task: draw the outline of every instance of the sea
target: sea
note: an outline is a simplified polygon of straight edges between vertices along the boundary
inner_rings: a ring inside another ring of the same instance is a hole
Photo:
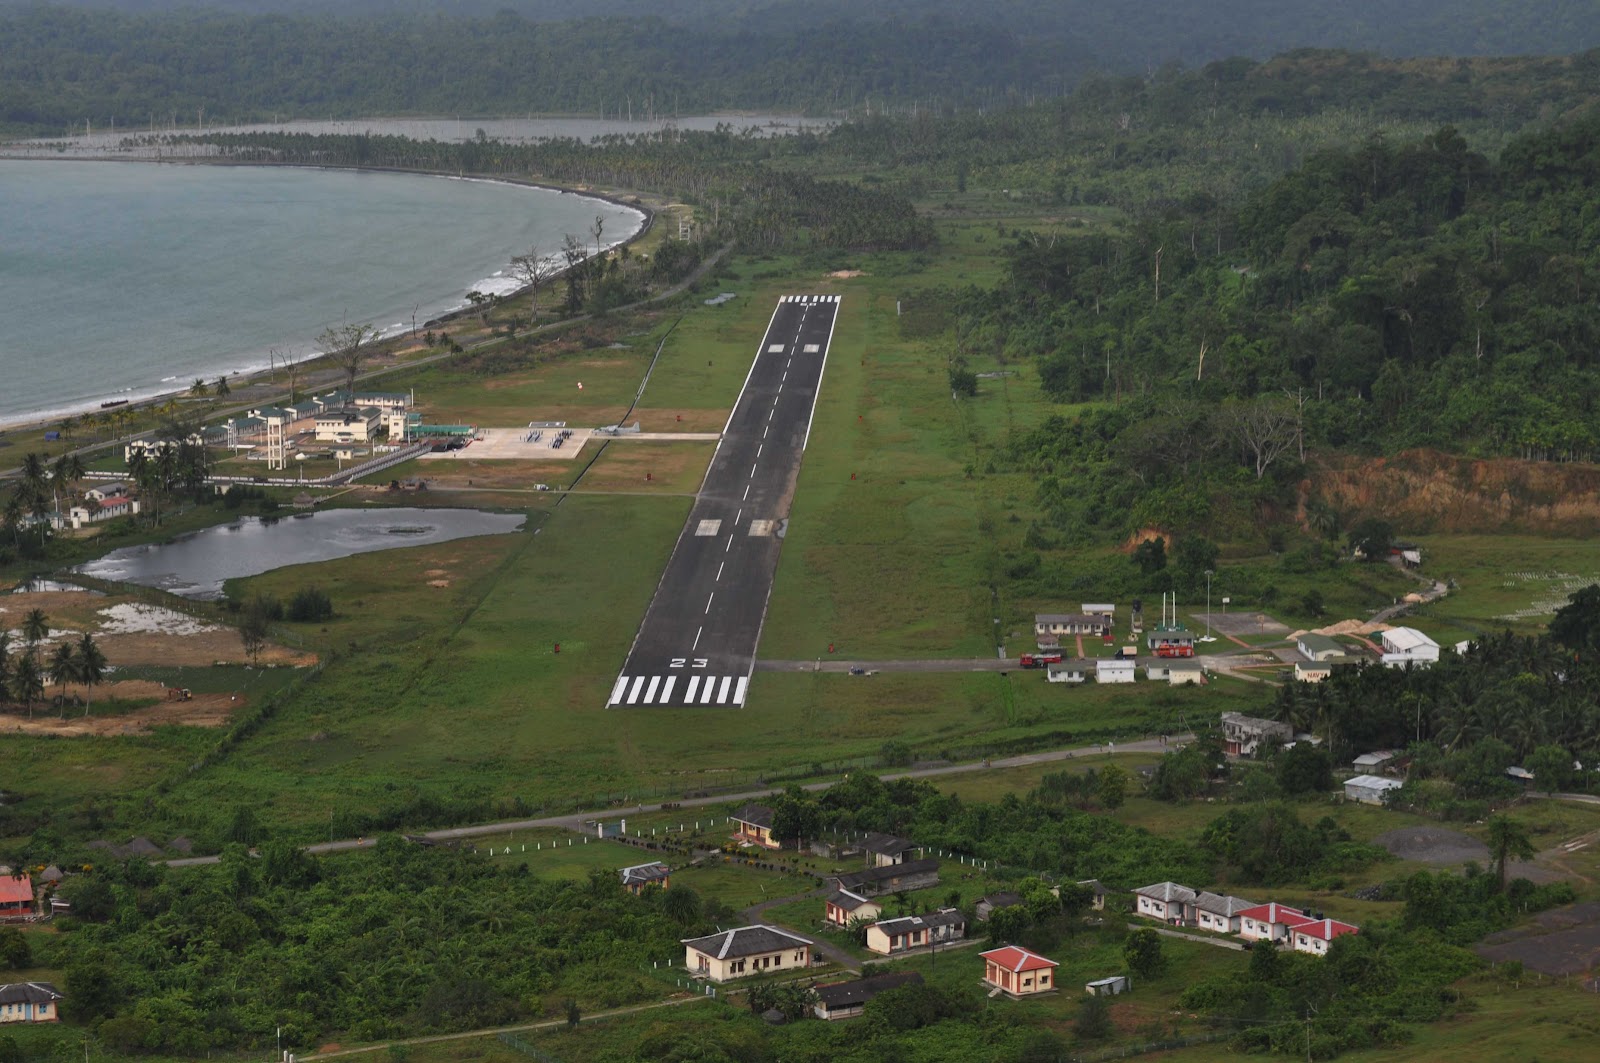
[[[324,329],[365,322],[391,334],[467,303],[467,293],[512,291],[511,258],[534,249],[555,256],[568,233],[589,241],[597,216],[603,219],[601,242],[610,246],[635,233],[644,218],[638,211],[580,195],[497,182],[411,175],[288,168],[0,158],[0,426],[61,417],[123,399],[135,400],[187,387],[193,381],[266,369],[275,351],[304,356]]]

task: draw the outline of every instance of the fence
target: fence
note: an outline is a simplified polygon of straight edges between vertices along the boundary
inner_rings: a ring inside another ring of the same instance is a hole
[[[516,1034],[503,1032],[497,1035],[498,1040],[509,1047],[542,1063],[563,1063],[560,1059],[538,1048]]]

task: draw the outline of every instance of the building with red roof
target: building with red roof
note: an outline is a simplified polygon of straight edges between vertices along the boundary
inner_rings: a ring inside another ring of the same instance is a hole
[[[1292,933],[1292,946],[1293,950],[1318,955],[1324,955],[1332,941],[1338,937],[1359,932],[1359,927],[1330,918],[1310,922],[1295,928]]]
[[[31,878],[27,874],[15,875],[0,875],[0,920],[11,920],[32,918],[35,913],[35,897]]]
[[[1291,943],[1291,935],[1296,928],[1316,921],[1305,912],[1274,902],[1245,909],[1237,913],[1240,921],[1240,936],[1253,941],[1264,941]]]
[[[1054,991],[1053,970],[1057,963],[1018,946],[1006,946],[980,954],[986,963],[984,979],[986,983],[1014,998]]]

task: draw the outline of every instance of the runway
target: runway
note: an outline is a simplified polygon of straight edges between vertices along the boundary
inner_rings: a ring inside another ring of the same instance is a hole
[[[608,701],[608,707],[739,707],[745,704],[757,646],[835,322],[839,296],[784,296],[777,306],[713,458],[706,477]]]

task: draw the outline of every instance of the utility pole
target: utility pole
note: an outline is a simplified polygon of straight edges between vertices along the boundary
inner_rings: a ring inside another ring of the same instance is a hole
[[[1214,575],[1214,570],[1207,569],[1205,573],[1207,583],[1206,640],[1208,643],[1212,641],[1211,626],[1211,582]]]

